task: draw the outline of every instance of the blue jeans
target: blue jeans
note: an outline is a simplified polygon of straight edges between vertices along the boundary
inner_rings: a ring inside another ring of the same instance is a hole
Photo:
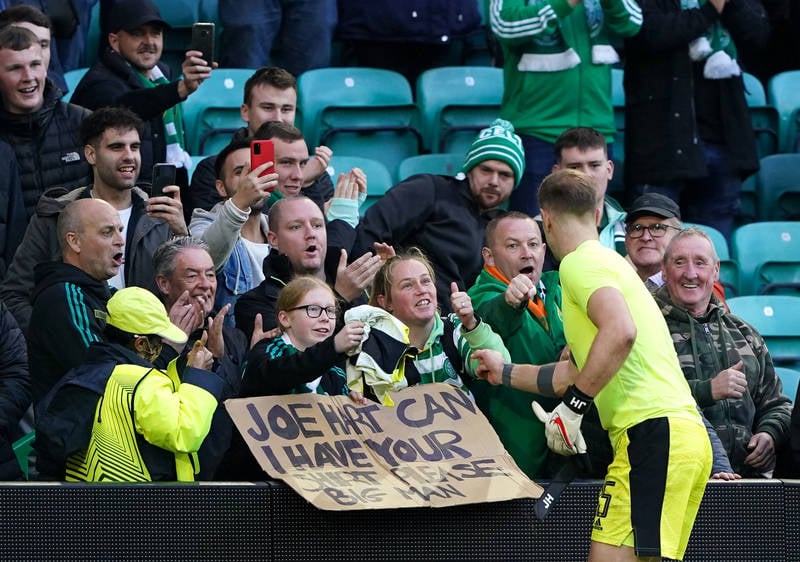
[[[328,66],[330,62],[332,35],[336,22],[336,9],[334,0],[219,0],[219,15],[223,30],[221,40],[220,65],[224,67],[255,69],[267,65],[280,66],[297,76],[306,70]]]
[[[525,213],[532,217],[536,216],[539,212],[538,197],[538,189],[543,179],[550,174],[556,162],[554,151],[554,144],[544,141],[532,136],[520,134],[525,154],[525,169],[519,186],[512,192],[509,202],[509,209]],[[613,145],[608,145],[608,158],[613,159]]]
[[[682,217],[684,221],[710,226],[720,231],[730,243],[736,217],[740,209],[741,179],[728,163],[724,148],[717,145],[706,144],[703,146],[708,172],[708,176],[701,178],[678,180],[657,185],[645,184],[634,186],[636,196],[645,193],[659,193],[669,197],[680,204]]]

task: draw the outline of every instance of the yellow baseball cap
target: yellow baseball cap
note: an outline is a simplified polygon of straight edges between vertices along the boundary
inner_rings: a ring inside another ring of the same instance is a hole
[[[107,323],[124,332],[139,335],[157,335],[163,338],[176,343],[185,343],[188,338],[185,332],[170,321],[164,306],[159,299],[148,290],[138,287],[128,287],[123,289],[116,291],[107,304]]]

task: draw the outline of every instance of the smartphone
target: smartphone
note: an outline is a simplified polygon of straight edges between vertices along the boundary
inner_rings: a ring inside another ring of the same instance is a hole
[[[250,158],[251,170],[267,162],[273,162],[273,165],[268,168],[258,176],[262,177],[267,174],[275,173],[274,160],[275,158],[274,145],[271,140],[255,140],[251,142],[250,149]]]
[[[204,60],[211,66],[215,59],[215,23],[198,22],[192,25],[192,34],[190,50],[200,51]]]
[[[174,164],[162,163],[157,163],[153,166],[151,192],[150,197],[165,196],[173,196],[169,193],[165,194],[163,188],[169,185],[175,185],[176,177],[176,167]]]

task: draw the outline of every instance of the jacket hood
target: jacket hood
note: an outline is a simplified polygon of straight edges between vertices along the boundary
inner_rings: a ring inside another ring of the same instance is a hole
[[[63,187],[55,187],[48,190],[40,197],[36,207],[36,214],[42,217],[57,215],[61,212],[66,205],[78,199],[91,197],[91,191],[94,185],[90,185],[71,190]],[[132,187],[132,202],[135,207],[141,206],[143,202],[147,200],[148,196],[146,192],[138,186]]]
[[[80,286],[83,290],[94,295],[98,300],[107,301],[112,294],[106,281],[98,281],[79,268],[63,262],[46,262],[36,265],[34,269],[34,278],[35,284],[31,301],[35,305],[37,299],[40,294],[51,286],[61,283],[69,283]]]

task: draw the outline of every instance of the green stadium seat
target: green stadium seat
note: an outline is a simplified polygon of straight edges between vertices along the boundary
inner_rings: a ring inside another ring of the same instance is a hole
[[[615,124],[617,132],[613,144],[613,155],[615,161],[624,164],[625,154],[624,136],[625,134],[625,110],[624,71],[619,68],[611,68],[611,75],[612,105],[614,113]],[[622,183],[622,166],[618,166],[620,167],[618,179],[620,186]],[[618,174],[615,170],[615,178]]]
[[[27,480],[28,479],[29,473],[29,456],[33,449],[33,444],[35,440],[35,431],[31,431],[22,437],[18,439],[11,445],[14,452],[21,470]]]
[[[240,107],[242,103],[245,82],[254,72],[250,69],[219,68],[213,71],[210,78],[203,82],[198,91],[190,96],[183,102],[184,129],[187,141],[187,150],[192,154],[216,154],[229,143],[233,132],[244,125],[240,115]]]
[[[382,162],[388,170],[394,171],[401,160],[409,156],[418,154],[422,146],[422,138],[419,128],[419,114],[412,97],[410,85],[402,75],[386,69],[348,68],[323,68],[306,71],[298,79],[298,105],[302,112],[302,130],[309,147],[324,145],[329,146],[335,154],[371,158]]]
[[[734,230],[732,244],[734,255],[740,267],[740,284],[744,294],[787,292],[792,295],[800,295],[800,222],[760,222],[742,226]]]
[[[172,77],[181,75],[181,66],[191,42],[191,28],[194,23],[200,21],[200,4],[198,0],[154,0],[154,4],[157,6],[162,17],[172,28],[164,32],[164,42],[161,61],[169,65],[172,71]]]
[[[446,153],[437,153],[435,154],[427,154],[409,157],[403,160],[398,167],[398,177],[399,181],[403,181],[412,175],[425,173],[454,176],[461,172],[465,157],[464,154]]]
[[[794,402],[797,395],[798,386],[800,386],[800,371],[799,371],[785,367],[775,367],[776,373],[780,379],[782,384],[782,393]]]
[[[767,93],[769,104],[776,108],[780,117],[780,132],[779,151],[784,153],[793,152],[800,148],[798,141],[798,119],[800,119],[800,70],[791,70],[774,75],[768,82]]]
[[[779,148],[779,119],[778,111],[768,103],[764,86],[757,77],[748,73],[743,73],[746,100],[751,120],[751,124],[756,137],[758,154],[759,158],[777,153]]]
[[[800,152],[791,154],[774,154],[761,159],[760,166],[757,176],[757,196],[759,216],[759,220],[765,221],[776,220],[800,220]]]
[[[87,67],[85,68],[80,68],[68,71],[64,73],[64,78],[69,91],[62,97],[62,101],[69,102],[76,87],[86,73],[90,69]]]
[[[731,312],[753,326],[760,334],[764,338],[774,363],[796,369],[800,366],[800,330],[797,329],[800,316],[800,297],[783,295],[750,295],[726,299]]]
[[[379,161],[373,159],[354,156],[346,156],[334,154],[327,170],[335,186],[339,174],[348,172],[352,169],[357,167],[363,170],[367,177],[367,197],[360,207],[361,216],[373,204],[383,196],[393,185],[393,179],[387,168]]]
[[[696,226],[705,232],[709,237],[714,245],[717,256],[720,261],[720,283],[726,288],[726,299],[741,294],[739,282],[739,267],[735,260],[731,259],[728,244],[724,236],[720,231],[713,227],[705,225],[685,222],[684,227]]]
[[[498,117],[503,94],[503,82],[502,69],[486,66],[453,66],[429,69],[419,76],[416,86],[416,97],[422,118],[422,131],[426,148],[433,152],[465,154],[478,132]]]

